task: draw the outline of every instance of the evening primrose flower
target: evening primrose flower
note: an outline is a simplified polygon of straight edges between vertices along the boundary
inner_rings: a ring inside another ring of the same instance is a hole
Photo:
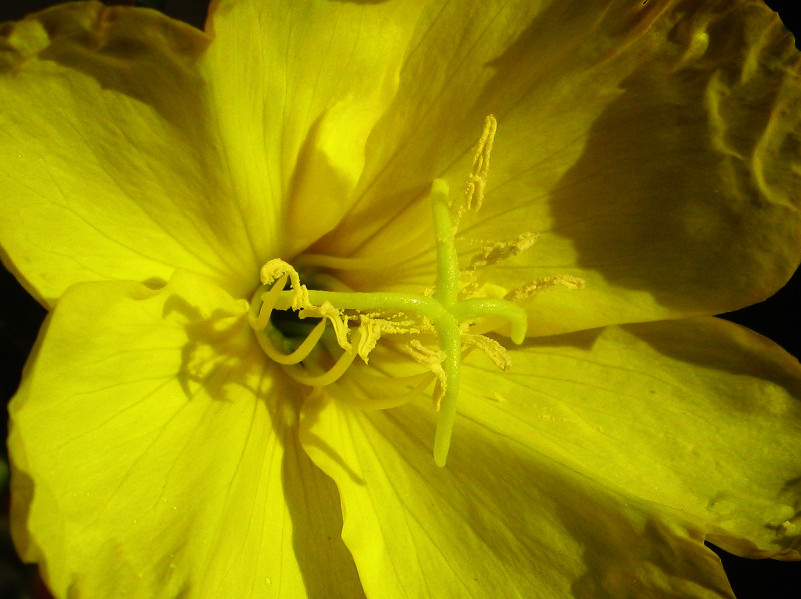
[[[777,346],[746,329],[708,316],[762,300],[786,281],[800,261],[799,55],[775,16],[758,0],[717,1],[375,2],[221,0],[213,4],[206,34],[150,11],[78,3],[61,6],[0,28],[0,141],[3,261],[50,312],[10,410],[14,539],[22,558],[37,563],[56,597],[731,597],[731,588],[706,539],[742,557],[801,558],[801,365]]]

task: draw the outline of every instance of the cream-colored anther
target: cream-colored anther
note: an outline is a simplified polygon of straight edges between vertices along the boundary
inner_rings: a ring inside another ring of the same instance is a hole
[[[541,236],[541,233],[525,232],[518,235],[517,239],[500,242],[489,242],[483,245],[482,249],[480,254],[473,257],[470,264],[471,268],[475,268],[497,264],[498,263],[509,258],[519,255],[533,246]]]
[[[357,349],[358,354],[365,364],[369,363],[369,355],[376,346],[377,342],[383,335],[402,334],[417,334],[423,331],[424,327],[412,320],[408,319],[396,320],[392,318],[383,318],[377,315],[378,313],[360,315],[360,327],[361,335],[359,345]],[[394,317],[395,319],[403,315],[399,314]]]
[[[496,367],[505,372],[511,369],[511,359],[507,350],[497,341],[484,335],[479,335],[467,333],[462,333],[462,343],[466,346],[474,346],[481,350],[492,360]]]
[[[530,282],[507,293],[504,299],[514,302],[521,301],[539,293],[548,288],[556,286],[561,286],[570,289],[582,289],[587,285],[584,279],[570,275],[555,275]]]
[[[338,344],[342,349],[347,351],[351,349],[351,343],[348,338],[349,331],[348,322],[349,318],[344,311],[333,306],[330,302],[326,301],[319,306],[315,306],[309,302],[307,306],[299,310],[298,317],[301,319],[312,317],[327,319],[332,325]]]
[[[446,353],[439,349],[425,346],[418,339],[413,339],[404,348],[407,354],[416,362],[431,372],[436,378],[438,383],[434,392],[433,401],[436,410],[439,411],[441,407],[441,403],[447,389],[447,375],[442,365],[446,358]]]
[[[485,189],[490,163],[490,158],[497,129],[497,121],[494,116],[490,114],[485,119],[483,132],[477,144],[474,154],[471,171],[468,177],[465,189],[465,205],[467,210],[479,211],[483,203]]]

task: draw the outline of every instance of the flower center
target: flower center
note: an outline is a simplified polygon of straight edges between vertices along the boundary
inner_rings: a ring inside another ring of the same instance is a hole
[[[527,231],[510,240],[483,242],[464,272],[460,273],[454,236],[464,213],[481,209],[497,123],[490,114],[476,148],[462,203],[451,205],[448,183],[440,179],[433,180],[428,197],[432,206],[436,240],[437,272],[433,293],[421,294],[390,292],[356,292],[325,272],[314,271],[313,282],[326,289],[308,289],[293,266],[279,259],[268,261],[260,271],[261,286],[256,290],[250,304],[249,321],[264,352],[294,380],[317,390],[327,388],[326,393],[338,400],[367,409],[385,409],[398,406],[419,396],[435,377],[434,402],[438,415],[433,451],[434,461],[441,467],[445,465],[455,420],[463,345],[478,347],[504,372],[512,364],[502,343],[484,334],[497,329],[499,319],[509,322],[512,342],[521,344],[527,329],[527,313],[515,302],[522,302],[555,285],[580,290],[586,283],[576,276],[560,275],[532,281],[509,291],[487,282],[493,266],[530,248],[540,235]],[[369,356],[381,336],[393,334],[415,336],[400,350],[426,369],[422,374],[393,378],[367,366]],[[307,266],[336,268],[365,260],[306,254],[302,259]],[[423,344],[435,332],[435,346]],[[466,276],[468,283],[460,287],[460,274]],[[342,377],[352,367],[359,372]],[[503,298],[495,297],[502,290]]]
[[[300,383],[314,387],[323,387],[338,381],[350,366],[358,354],[365,358],[370,342],[369,318],[352,331],[349,326],[347,312],[367,313],[382,312],[403,313],[418,317],[431,324],[436,332],[441,352],[441,367],[439,412],[434,444],[434,460],[440,466],[444,466],[454,425],[459,385],[463,333],[461,325],[484,317],[503,318],[511,324],[511,339],[518,344],[523,341],[527,325],[526,314],[519,306],[505,299],[489,298],[458,299],[459,271],[454,238],[455,233],[448,204],[449,188],[445,181],[438,179],[433,182],[429,196],[432,203],[437,253],[437,275],[433,296],[395,292],[365,292],[310,290],[302,283],[296,270],[282,260],[272,260],[262,268],[261,279],[263,284],[256,292],[251,303],[250,321],[265,352],[270,358],[283,365],[290,376]],[[311,372],[304,362],[322,339],[327,323],[331,323],[338,344],[342,349],[341,355],[330,368],[321,372]],[[286,335],[290,325],[297,331],[302,319],[315,316],[320,319],[316,325],[305,327],[309,333],[299,344]],[[271,316],[276,311],[293,311],[299,319],[276,319]],[[291,289],[284,289],[288,281]]]

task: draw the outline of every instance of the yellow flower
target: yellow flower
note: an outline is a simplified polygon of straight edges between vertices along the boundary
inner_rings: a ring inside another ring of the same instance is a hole
[[[741,327],[707,316],[761,301],[785,282],[799,263],[801,68],[791,37],[761,1],[572,0],[493,2],[219,0],[204,33],[147,10],[68,4],[0,28],[0,239],[5,263],[50,312],[10,410],[14,540],[24,559],[37,562],[56,597],[705,597],[733,595],[707,539],[740,556],[801,558],[801,365],[777,346]],[[291,306],[328,324],[307,326]]]

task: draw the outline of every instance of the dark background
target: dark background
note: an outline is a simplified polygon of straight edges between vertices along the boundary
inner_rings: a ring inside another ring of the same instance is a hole
[[[21,369],[34,341],[45,312],[18,284],[4,268],[0,272],[0,396],[10,398],[18,385]],[[770,299],[757,305],[722,316],[757,331],[775,341],[796,357],[801,357],[801,272],[797,272],[788,284]],[[799,599],[801,595],[801,562],[789,563],[770,560],[746,560],[733,557],[713,547],[720,554],[738,599]],[[49,595],[37,579],[34,567],[22,565],[16,557],[8,535],[7,502],[7,485],[2,485],[0,500],[7,506],[0,516],[0,599],[31,597],[43,599]],[[205,16],[207,0],[141,0],[137,4],[157,8],[174,17],[202,26]],[[26,14],[59,2],[43,0],[0,0],[0,22],[22,18]],[[790,13],[790,7],[798,4],[798,0],[771,0],[766,3],[779,13],[788,28],[801,39],[801,17]],[[134,4],[133,0],[122,0],[108,4]]]

